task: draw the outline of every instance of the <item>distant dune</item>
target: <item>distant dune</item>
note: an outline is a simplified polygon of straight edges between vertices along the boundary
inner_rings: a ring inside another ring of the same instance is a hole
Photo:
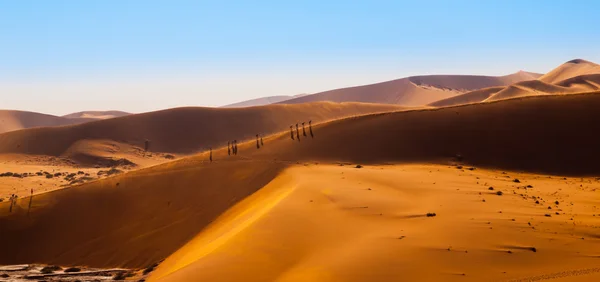
[[[469,92],[429,104],[431,106],[440,107],[457,105],[514,98],[526,96],[541,95],[555,95],[581,93],[600,90],[600,66],[594,63],[579,59],[576,59],[565,63],[546,74],[536,79],[520,81],[507,86],[481,89]]]
[[[470,91],[482,88],[498,86],[505,86],[519,81],[535,79],[542,74],[538,74],[520,71],[514,74],[498,77],[492,76],[446,75],[417,76],[368,85],[337,89],[279,102],[285,104],[304,103],[318,101],[349,102],[347,101],[374,103],[396,104],[406,106],[422,106],[437,101],[455,96]]]
[[[600,74],[600,65],[581,59],[576,59],[565,63],[555,69],[551,71],[539,78],[539,80],[547,83],[554,84],[567,79],[583,75],[590,74]]]
[[[273,104],[300,97],[307,95],[305,94],[297,94],[299,95],[287,96],[273,96],[265,97],[249,100],[228,105],[222,106],[224,108],[233,108],[244,107],[259,106]]]
[[[226,146],[228,141],[254,138],[255,134],[265,135],[289,129],[289,125],[311,120],[316,123],[349,116],[378,112],[401,110],[400,106],[357,103],[343,103],[320,102],[297,105],[273,105],[232,109],[222,108],[179,108],[96,121],[74,126],[51,128],[40,128],[0,134],[0,153],[13,153],[71,157],[81,160],[93,160],[99,152],[105,151],[105,143],[109,141],[144,147],[144,140],[150,140],[150,150],[156,152],[165,152],[185,154],[207,149]],[[79,146],[84,140],[86,145]],[[77,148],[86,148],[83,151]]]
[[[459,95],[445,99],[440,100],[433,103],[429,104],[429,106],[440,107],[452,106],[457,105],[467,104],[481,102],[485,100],[494,94],[506,88],[499,85],[499,87],[493,87],[485,88],[469,92]]]
[[[77,124],[90,121],[92,119],[84,118],[75,118],[69,119],[56,116],[31,112],[8,110],[0,110],[0,134],[6,132],[29,128],[39,127],[58,126]]]
[[[105,119],[125,116],[130,115],[130,113],[119,111],[83,111],[62,116],[62,117],[67,118],[77,118],[98,119]]]

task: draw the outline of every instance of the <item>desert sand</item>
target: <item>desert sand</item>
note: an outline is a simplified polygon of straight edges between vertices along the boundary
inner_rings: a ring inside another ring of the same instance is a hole
[[[56,126],[77,124],[90,121],[90,119],[82,118],[66,118],[50,115],[38,113],[21,111],[7,110],[0,110],[0,134],[5,132],[14,131],[27,128],[39,127]]]
[[[390,104],[316,102],[237,108],[182,108],[90,121],[82,124],[24,129],[0,134],[0,166],[14,175],[0,177],[0,265],[41,264],[66,266],[86,266],[97,269],[153,270],[146,281],[596,281],[600,279],[599,259],[600,187],[597,162],[600,156],[596,135],[600,130],[600,84],[593,63],[575,59],[544,75],[521,72],[505,77],[447,76],[421,76],[351,89],[335,90],[324,96],[352,100],[380,100]],[[226,141],[239,140],[238,155],[231,155]],[[390,96],[400,85],[409,91]],[[150,152],[144,152],[144,140],[150,140]],[[15,193],[20,197],[11,202],[5,197]],[[431,106],[409,108],[405,104]]]
[[[132,114],[130,113],[129,113],[121,111],[81,111],[83,112],[79,112],[68,114],[61,117],[72,119],[75,118],[98,119],[106,119],[125,116]]]
[[[249,107],[269,105],[271,104],[278,103],[288,100],[301,97],[307,94],[297,94],[299,95],[288,96],[284,95],[274,96],[263,97],[244,101],[222,106],[224,108],[230,108]]]
[[[513,74],[499,77],[489,76],[463,75],[442,75],[416,76],[368,85],[331,90],[281,102],[285,104],[304,103],[318,101],[346,102],[351,101],[360,102],[375,103],[396,104],[404,106],[423,106],[436,101],[456,96],[464,93],[470,91],[488,87],[501,86],[506,86],[517,82],[535,79],[542,75],[539,74],[520,71]]]
[[[600,65],[580,59],[576,59],[565,63],[544,75],[536,79],[520,81],[504,87],[494,87],[476,90],[434,102],[429,104],[430,106],[441,107],[473,103],[492,101],[529,96],[542,95],[559,95],[583,93],[600,90]]]
[[[600,219],[596,194],[600,185],[595,164],[600,152],[593,137],[598,130],[600,92],[576,95],[535,96],[447,108],[410,110],[351,117],[313,125],[314,138],[299,133],[301,140],[291,139],[286,125],[280,133],[266,137],[260,150],[253,139],[240,145],[238,156],[228,156],[226,148],[215,149],[209,161],[209,152],[63,189],[19,199],[10,214],[6,202],[0,204],[0,234],[0,242],[14,242],[3,247],[0,264],[41,262],[49,264],[139,268],[162,262],[148,281],[398,281],[527,281],[543,279],[564,279],[558,281],[592,281],[600,277],[597,224]]]

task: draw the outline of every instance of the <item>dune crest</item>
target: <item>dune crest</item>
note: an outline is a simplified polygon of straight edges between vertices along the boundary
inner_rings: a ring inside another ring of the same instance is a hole
[[[31,112],[10,110],[0,110],[0,134],[7,132],[30,128],[40,127],[59,126],[78,124],[90,121],[93,119],[81,118],[75,118],[71,119],[50,115]]]
[[[287,104],[292,104],[319,101],[345,102],[349,101],[375,103],[396,104],[406,106],[423,106],[444,99],[456,96],[465,92],[482,88],[498,86],[504,86],[524,80],[534,79],[542,75],[520,71],[514,74],[499,77],[491,76],[461,75],[438,75],[416,76],[378,83],[360,86],[337,89],[314,94],[294,99],[287,100],[280,103]]]
[[[188,154],[211,148],[223,147],[231,140],[241,140],[253,138],[256,134],[267,135],[287,129],[289,125],[310,120],[321,122],[344,117],[377,112],[384,112],[404,109],[396,105],[385,105],[358,103],[344,103],[318,102],[299,105],[273,105],[232,109],[224,108],[180,108],[133,115],[91,122],[73,126],[50,128],[38,128],[0,134],[0,154],[15,153],[20,154],[56,156],[87,155],[97,155],[92,152],[86,152],[84,146],[76,146],[77,142],[86,140],[87,144],[109,140],[119,143],[119,147],[133,147],[143,148],[145,140],[149,140],[150,152],[166,152],[180,154]]]

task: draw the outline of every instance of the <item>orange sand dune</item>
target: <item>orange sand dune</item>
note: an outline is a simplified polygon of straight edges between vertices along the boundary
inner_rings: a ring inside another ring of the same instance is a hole
[[[278,96],[274,96],[264,97],[253,99],[223,106],[221,107],[225,108],[234,108],[245,107],[260,106],[272,104],[277,103],[296,98],[301,97],[307,95],[305,94],[297,94],[299,95],[288,96],[282,95]]]
[[[0,134],[5,132],[14,131],[26,128],[69,125],[91,121],[91,119],[81,118],[75,118],[71,119],[50,115],[31,112],[8,110],[0,110]]]
[[[318,101],[324,101],[345,102],[350,101],[376,103],[397,104],[407,106],[422,106],[440,100],[455,96],[465,92],[482,88],[497,86],[505,86],[519,81],[535,79],[542,74],[529,73],[522,71],[511,75],[497,77],[489,76],[449,75],[416,76],[390,81],[368,85],[338,89],[319,93],[285,101],[280,103],[287,104],[302,103]]]
[[[311,161],[342,161],[368,163],[397,162],[435,162],[452,158],[458,154],[462,155],[467,162],[484,166],[551,173],[584,175],[599,173],[596,164],[600,156],[600,150],[595,137],[600,130],[600,125],[596,121],[600,120],[600,91],[592,94],[529,97],[504,101],[428,110],[418,110],[359,117],[336,121],[314,127],[315,138],[302,138],[300,142],[291,140],[288,133],[276,137],[277,141],[258,150],[252,149],[253,143],[242,149],[251,151],[253,158]]]
[[[0,265],[21,262],[45,262],[53,264],[128,267],[145,267],[166,257],[198,233],[205,226],[235,203],[267,184],[282,168],[281,164],[254,162],[227,162],[204,165],[200,162],[189,163],[182,161],[137,171],[71,188],[35,195],[32,199],[32,209],[28,216],[27,211],[30,198],[21,198],[12,214],[7,202],[0,202],[0,242],[5,242],[0,253]]]
[[[315,139],[302,137],[301,141],[291,140],[287,132],[265,139],[265,146],[257,150],[253,141],[240,145],[238,156],[228,157],[225,149],[214,151],[214,163],[208,163],[208,153],[72,188],[46,193],[33,198],[32,221],[26,218],[27,197],[19,201],[18,213],[7,216],[8,203],[0,203],[0,231],[0,241],[15,243],[0,254],[0,264],[31,262],[139,267],[154,260],[162,259],[178,248],[229,207],[273,179],[284,166],[298,162],[359,162],[364,164],[385,163],[431,162],[445,163],[460,153],[467,163],[504,169],[537,171],[574,175],[597,174],[599,169],[595,165],[600,155],[600,150],[594,137],[600,126],[595,121],[599,119],[600,94],[563,96],[542,96],[449,108],[370,115],[336,121],[313,127]],[[222,203],[214,207],[213,202]]]
[[[501,86],[499,87],[493,87],[485,88],[469,92],[459,95],[445,99],[437,101],[433,103],[429,104],[429,106],[439,107],[443,107],[475,103],[484,101],[492,95],[506,88]]]
[[[119,111],[81,111],[83,112],[78,112],[62,116],[65,118],[78,118],[99,119],[105,119],[118,117],[130,115],[130,113]]]
[[[505,174],[487,170],[467,171],[436,165],[370,166],[360,169],[350,167],[311,165],[288,169],[262,189],[232,208],[182,248],[165,260],[152,275],[148,281],[174,282],[197,281],[510,281],[535,281],[540,277],[573,279],[567,281],[593,281],[600,278],[598,232],[594,225],[600,223],[600,218],[594,217],[599,200],[590,200],[600,186],[600,182],[592,178],[567,180],[524,174]],[[523,183],[513,183],[513,177],[518,177]],[[426,213],[436,213],[436,217],[427,217]]]
[[[264,135],[284,130],[291,124],[312,119],[315,123],[343,117],[378,112],[398,110],[403,109],[395,105],[380,105],[376,104],[320,102],[300,105],[274,105],[236,109],[212,108],[180,108],[97,121],[74,126],[51,128],[39,128],[0,134],[0,154],[12,153],[57,156],[78,156],[78,160],[97,157],[91,150],[77,151],[78,148],[104,147],[90,144],[90,140],[101,142],[108,140],[122,144],[115,146],[126,148],[131,145],[143,148],[145,140],[150,140],[150,152],[190,153],[201,150],[206,150],[210,147],[224,147],[229,140],[241,140],[251,138],[258,134]],[[77,146],[78,142],[86,141],[87,146]]]
[[[568,62],[556,68],[547,74],[537,79],[521,81],[504,87],[483,89],[477,90],[429,104],[432,106],[441,107],[465,104],[514,98],[526,96],[568,94],[581,93],[600,90],[600,66],[584,60],[577,59]]]
[[[565,63],[557,68],[538,78],[540,80],[547,83],[554,84],[567,79],[578,76],[589,74],[600,74],[600,65],[584,60],[580,59],[576,59]]]

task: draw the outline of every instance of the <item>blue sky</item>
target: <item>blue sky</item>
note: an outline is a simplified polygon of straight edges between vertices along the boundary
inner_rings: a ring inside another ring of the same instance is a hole
[[[353,1],[132,1],[123,0],[85,1],[0,1],[0,108],[60,114],[83,110],[106,110],[111,109],[139,112],[182,106],[217,106],[262,96],[312,93],[336,88],[371,83],[418,74],[476,74],[503,75],[522,70],[546,72],[570,59],[579,58],[600,62],[600,16],[600,1]]]

